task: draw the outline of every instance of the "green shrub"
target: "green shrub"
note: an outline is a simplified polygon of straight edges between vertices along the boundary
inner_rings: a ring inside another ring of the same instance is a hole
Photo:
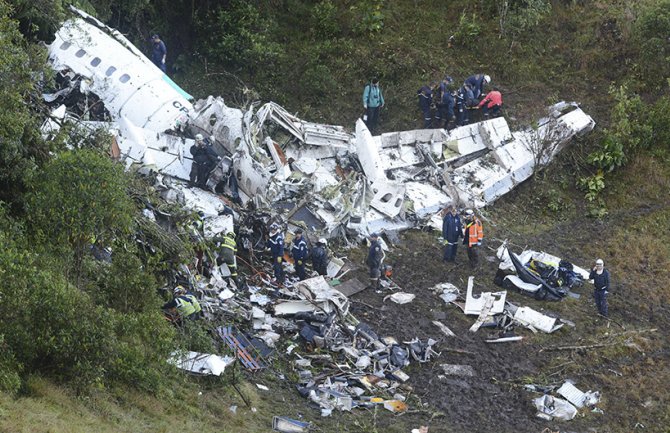
[[[337,6],[333,4],[332,0],[322,0],[313,6],[311,13],[312,18],[314,22],[313,27],[313,32],[317,38],[325,39],[335,37],[340,32],[340,28],[338,20],[338,11]]]
[[[81,262],[85,249],[92,243],[98,241],[109,242],[117,236],[129,233],[132,221],[133,205],[126,193],[127,181],[121,166],[115,164],[106,156],[91,150],[76,150],[60,154],[46,165],[39,177],[35,180],[29,202],[31,228],[36,239],[53,249],[62,249],[67,247],[72,251],[75,274],[79,275]]]
[[[667,84],[666,79],[670,77],[670,42],[667,37],[670,32],[670,0],[658,0],[660,1],[641,3],[642,7],[638,18],[635,22],[633,28],[634,43],[638,46],[639,59],[638,67],[642,81],[653,90],[658,90]]]

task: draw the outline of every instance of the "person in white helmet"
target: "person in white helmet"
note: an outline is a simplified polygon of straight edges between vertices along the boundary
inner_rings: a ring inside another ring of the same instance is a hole
[[[464,85],[466,85],[472,90],[474,98],[478,100],[480,96],[484,95],[484,84],[490,84],[491,80],[491,77],[482,73],[479,74],[476,74],[469,77],[465,80]]]
[[[608,270],[604,266],[604,261],[601,259],[597,259],[595,265],[590,272],[589,279],[594,281],[594,298],[599,314],[608,318],[608,311],[607,296],[609,292],[610,284],[610,275]]]
[[[206,142],[202,134],[196,134],[195,139],[195,144],[191,146],[190,151],[193,158],[193,163],[190,175],[190,180],[191,184],[199,187],[205,189],[209,174],[216,165],[220,159],[210,144]]]
[[[315,247],[311,250],[311,257],[313,269],[320,275],[325,276],[327,275],[327,267],[329,260],[327,249],[327,240],[324,238],[320,238],[317,242]]]

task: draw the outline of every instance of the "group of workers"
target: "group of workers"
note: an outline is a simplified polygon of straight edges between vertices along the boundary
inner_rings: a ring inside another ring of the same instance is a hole
[[[471,268],[476,268],[478,264],[479,251],[483,238],[483,227],[481,222],[472,209],[468,209],[463,212],[463,219],[457,210],[455,206],[451,205],[444,210],[445,214],[443,218],[442,233],[444,245],[444,252],[443,261],[447,263],[456,263],[456,255],[459,239],[463,239],[462,243],[467,247],[467,254]]]
[[[301,280],[306,279],[306,262],[311,259],[313,268],[318,274],[323,276],[327,275],[327,266],[329,261],[329,257],[327,249],[327,240],[323,238],[318,239],[317,243],[313,248],[309,248],[307,241],[303,235],[303,230],[299,228],[295,230],[289,254],[293,261],[296,276]],[[273,223],[270,227],[267,242],[267,249],[270,253],[272,258],[274,278],[273,282],[279,285],[283,284],[285,280],[285,275],[283,267],[284,255],[284,236],[278,223]]]
[[[491,91],[484,95],[485,86],[491,83],[491,76],[480,73],[468,77],[456,91],[452,87],[454,79],[446,75],[440,83],[435,82],[422,86],[417,93],[419,107],[423,116],[423,128],[449,128],[452,121],[455,126],[463,126],[470,121],[469,110],[481,108],[484,119],[498,116],[503,105],[502,95],[498,88],[493,86]]]

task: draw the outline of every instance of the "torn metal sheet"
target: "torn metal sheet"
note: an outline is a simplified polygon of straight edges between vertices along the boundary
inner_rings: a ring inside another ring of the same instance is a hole
[[[235,358],[227,356],[223,357],[216,355],[189,351],[182,355],[176,352],[172,354],[172,357],[167,361],[181,369],[189,371],[193,373],[204,375],[213,375],[220,376],[228,366],[235,362]]]
[[[343,314],[347,314],[349,309],[349,300],[340,292],[337,289],[330,286],[323,276],[318,276],[297,282],[294,286],[294,290],[300,293],[310,301],[320,303],[327,302],[331,303]]]
[[[122,115],[136,126],[160,132],[171,129],[185,122],[194,109],[189,101],[192,97],[179,87],[126,38],[119,32],[105,25],[93,17],[71,6],[70,10],[80,17],[66,21],[56,34],[55,39],[48,47],[50,63],[55,70],[60,71],[68,69],[88,79],[88,85],[91,91],[98,95],[113,118],[118,120]]]
[[[542,284],[538,284],[526,283],[522,279],[515,275],[507,275],[503,280],[503,287],[507,288],[509,287],[513,287],[519,290],[527,293],[532,294],[536,292],[541,288],[542,288]]]
[[[514,314],[514,320],[525,326],[530,326],[535,329],[542,331],[546,333],[551,333],[561,328],[564,324],[561,323],[557,325],[556,323],[558,319],[543,314],[536,311],[529,307],[519,307]]]
[[[273,423],[272,427],[274,431],[285,433],[304,433],[309,431],[311,427],[311,423],[295,420],[287,417],[279,416],[273,416]]]
[[[233,215],[219,215],[203,219],[203,229],[204,235],[206,239],[210,239],[214,238],[217,234],[224,234],[230,232],[234,232],[234,228]]]
[[[553,397],[549,395],[544,395],[533,400],[533,401],[537,410],[537,416],[541,418],[549,420],[556,419],[566,421],[573,419],[577,414],[577,409],[567,401],[562,399]]]
[[[474,298],[472,293],[474,278],[475,277],[471,276],[468,279],[468,283],[466,295],[465,312],[466,315],[480,315],[486,303],[486,299],[491,298],[493,299],[493,303],[489,314],[501,314],[504,310],[507,291],[495,292],[482,292],[478,298]]]
[[[564,397],[572,404],[578,408],[582,408],[585,406],[592,406],[598,403],[600,399],[600,392],[583,392],[571,383],[567,381],[555,392]]]
[[[412,302],[415,299],[416,295],[414,294],[401,292],[397,292],[390,295],[388,295],[384,297],[384,302],[388,299],[398,304],[403,304]]]
[[[456,337],[456,335],[452,330],[442,323],[438,321],[432,321],[433,324],[439,328],[442,333],[449,337]]]
[[[370,182],[386,181],[387,179],[384,169],[384,164],[379,153],[379,146],[372,136],[362,120],[358,119],[356,123],[356,149],[358,158],[365,174]]]
[[[384,181],[372,183],[371,188],[375,195],[370,203],[371,206],[387,216],[392,218],[396,216],[401,212],[405,193],[405,186]]]
[[[344,282],[337,286],[336,286],[338,290],[346,296],[349,297],[366,289],[368,287],[359,280],[354,278]]]
[[[205,136],[215,136],[215,144],[219,144],[231,154],[235,153],[240,144],[244,139],[244,133],[243,126],[245,114],[241,109],[237,108],[228,107],[222,97],[216,97],[210,96],[205,100],[199,100],[194,107],[194,111],[190,124],[197,130],[203,131]]]
[[[495,339],[489,339],[485,340],[487,344],[488,343],[499,343],[514,342],[523,340],[523,336],[511,336],[509,337],[503,337]]]

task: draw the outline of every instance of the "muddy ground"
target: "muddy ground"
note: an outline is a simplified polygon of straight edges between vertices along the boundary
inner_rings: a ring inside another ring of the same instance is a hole
[[[504,239],[509,239],[518,254],[524,246],[558,255],[587,269],[598,255],[610,264],[620,251],[601,248],[597,235],[631,224],[642,213],[650,213],[649,207],[614,213],[603,222],[582,218],[562,222],[552,227],[537,226],[523,234],[513,231],[528,225],[508,224],[513,220],[519,222],[528,218],[512,196],[484,219],[485,239],[478,269],[470,269],[464,246],[459,246],[456,266],[444,264],[437,231],[410,231],[400,235],[401,242],[393,247],[386,260],[395,269],[391,280],[404,291],[418,295],[412,303],[400,305],[382,299],[391,292],[387,288],[379,293],[369,289],[352,296],[352,314],[374,327],[380,336],[389,335],[406,342],[415,337],[438,339],[441,356],[426,364],[412,363],[406,370],[409,376],[411,412],[400,416],[382,413],[360,431],[406,431],[428,423],[432,432],[628,432],[639,429],[656,432],[670,431],[666,423],[668,398],[662,393],[650,392],[648,398],[633,388],[651,385],[656,374],[667,378],[669,356],[662,333],[670,321],[667,304],[646,299],[639,294],[651,289],[652,281],[632,281],[620,271],[612,269],[614,287],[609,298],[611,321],[598,316],[592,300],[592,286],[588,284],[574,291],[582,296],[578,299],[567,298],[560,302],[537,301],[521,294],[508,292],[508,301],[571,320],[576,326],[567,326],[550,335],[534,333],[518,326],[515,333],[525,338],[520,342],[488,344],[483,340],[498,336],[496,329],[482,328],[476,333],[467,332],[477,317],[464,315],[458,307],[446,304],[428,289],[441,282],[451,282],[464,292],[469,274],[475,276],[474,292],[503,290],[492,283],[498,264],[494,251]],[[574,421],[552,422],[537,418],[531,400],[541,395],[524,389],[524,384],[559,385],[571,378],[581,390],[601,390],[600,414],[582,410]],[[440,380],[441,363],[473,366],[475,377],[448,376]],[[363,261],[366,248],[362,247],[347,254],[359,267],[351,276],[367,282]],[[439,319],[456,333],[456,338],[444,337],[432,322]],[[597,346],[578,349],[559,349],[567,346]],[[609,244],[602,238],[602,247]]]

